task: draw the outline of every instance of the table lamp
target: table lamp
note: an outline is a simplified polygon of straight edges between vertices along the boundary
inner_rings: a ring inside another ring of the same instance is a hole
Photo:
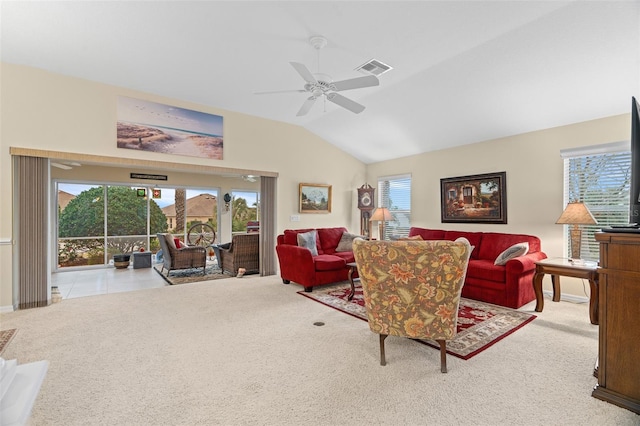
[[[375,210],[370,219],[371,222],[378,221],[379,223],[379,239],[384,241],[384,227],[385,221],[393,220],[393,217],[388,208],[380,207]]]
[[[585,204],[581,202],[569,202],[556,223],[557,224],[567,224],[572,225],[570,232],[571,258],[576,260],[580,259],[581,239],[581,229],[578,225],[592,225],[597,224],[597,222]]]

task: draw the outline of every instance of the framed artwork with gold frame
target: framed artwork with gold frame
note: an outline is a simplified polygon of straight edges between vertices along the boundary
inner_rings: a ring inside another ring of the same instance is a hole
[[[331,211],[332,185],[321,184],[299,183],[299,213],[330,213]]]

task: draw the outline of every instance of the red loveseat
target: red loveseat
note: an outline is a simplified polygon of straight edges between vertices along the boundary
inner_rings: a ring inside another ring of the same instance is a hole
[[[441,230],[412,227],[408,236],[420,235],[424,240],[454,240],[460,237],[466,237],[474,248],[468,266],[465,282],[462,291],[462,297],[473,299],[516,309],[536,299],[533,287],[533,276],[535,272],[535,262],[547,258],[546,254],[541,251],[540,238],[531,235],[485,232],[468,232]],[[528,242],[529,248],[527,254],[509,260],[502,266],[493,264],[497,257],[505,250],[515,244]]]
[[[318,256],[313,256],[308,248],[298,246],[297,237],[298,233],[305,233],[314,229],[285,230],[283,234],[278,235],[276,249],[279,261],[281,277],[284,283],[288,285],[291,281],[303,285],[305,292],[312,292],[312,287],[347,280],[349,268],[345,264],[355,261],[352,251],[337,252],[335,251],[344,233],[349,231],[343,227],[317,228],[316,248],[318,252]],[[354,273],[354,279],[358,274]]]

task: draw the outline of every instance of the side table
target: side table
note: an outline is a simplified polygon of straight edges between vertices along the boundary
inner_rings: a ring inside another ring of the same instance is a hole
[[[151,252],[147,251],[148,252],[136,252],[132,253],[133,259],[133,269],[147,268],[151,268]]]
[[[560,276],[588,279],[590,286],[590,295],[589,310],[590,322],[595,325],[599,325],[598,314],[598,266],[596,262],[563,258],[552,258],[542,260],[535,262],[536,266],[536,270],[533,279],[533,286],[536,297],[536,303],[535,312],[542,312],[544,305],[544,300],[542,290],[542,281],[545,274],[551,275],[553,288],[553,296],[552,300],[556,302],[560,301]]]

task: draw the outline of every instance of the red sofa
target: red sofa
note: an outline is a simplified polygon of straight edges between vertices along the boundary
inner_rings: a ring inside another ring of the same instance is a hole
[[[317,228],[316,248],[318,252],[318,256],[313,256],[307,248],[299,247],[297,241],[297,234],[314,230],[308,229],[285,230],[283,234],[278,235],[276,249],[279,261],[281,277],[284,283],[288,284],[292,281],[303,286],[305,291],[312,292],[312,287],[347,280],[349,268],[345,264],[355,261],[353,251],[343,252],[335,252],[344,232],[349,232],[343,226],[333,228]]]
[[[485,232],[467,232],[431,229],[412,227],[408,236],[420,235],[424,240],[454,240],[460,237],[466,237],[474,248],[471,255],[464,285],[462,291],[462,296],[468,298],[516,309],[536,299],[532,283],[535,270],[535,262],[548,256],[541,251],[540,238],[531,235]],[[494,265],[496,258],[506,249],[515,244],[526,242],[530,245],[526,255],[510,259],[504,266]]]

